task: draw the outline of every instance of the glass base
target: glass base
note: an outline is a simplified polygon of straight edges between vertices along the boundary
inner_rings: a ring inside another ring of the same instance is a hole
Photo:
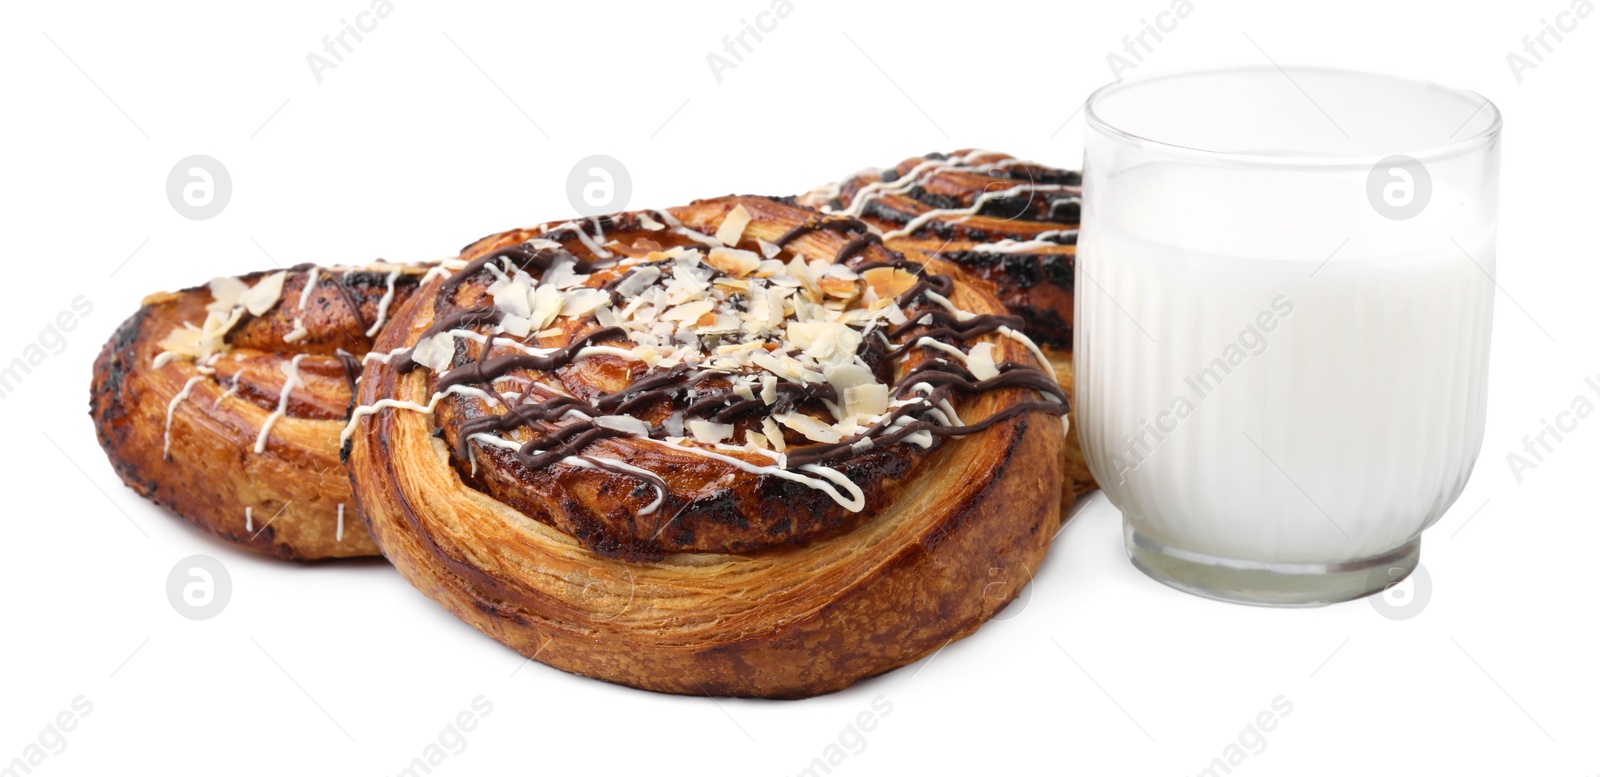
[[[1267,563],[1224,558],[1171,547],[1140,534],[1124,519],[1125,546],[1131,562],[1149,577],[1178,590],[1221,601],[1266,606],[1319,606],[1366,597],[1383,590],[1407,577],[1417,566],[1420,555],[1420,537],[1386,553],[1359,560],[1337,563]]]

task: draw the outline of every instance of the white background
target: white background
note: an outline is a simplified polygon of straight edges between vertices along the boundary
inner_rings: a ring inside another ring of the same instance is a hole
[[[1571,2],[1258,4],[1202,0],[1131,74],[1226,63],[1322,63],[1417,76],[1482,91],[1505,111],[1499,274],[1488,429],[1477,472],[1458,503],[1425,537],[1423,561],[1432,585],[1416,618],[1392,620],[1366,601],[1304,611],[1226,605],[1174,592],[1140,575],[1122,556],[1117,512],[1096,495],[1079,508],[1023,600],[976,634],[915,665],[822,699],[783,703],[665,697],[561,673],[521,658],[441,611],[381,562],[289,566],[219,544],[123,488],[98,448],[85,410],[92,358],[144,294],[280,264],[442,258],[485,233],[570,215],[564,181],[575,160],[604,152],[628,165],[636,208],[732,193],[794,193],[860,168],[931,151],[978,145],[1067,167],[1081,159],[1082,98],[1112,76],[1106,58],[1170,1],[909,4],[803,1],[718,84],[705,59],[770,0],[663,3],[426,4],[404,0],[318,84],[305,59],[370,2],[44,4],[0,7],[0,174],[8,289],[0,316],[0,363],[14,359],[80,293],[94,311],[1,405],[6,502],[0,525],[5,626],[0,641],[0,766],[18,756],[80,694],[94,707],[36,774],[183,773],[398,773],[481,694],[494,709],[434,773],[799,774],[880,694],[893,708],[833,772],[847,775],[933,773],[1199,774],[1280,694],[1294,707],[1236,774],[1600,774],[1595,561],[1600,419],[1588,418],[1518,484],[1505,457],[1573,401],[1600,370],[1594,229],[1600,14],[1591,14],[1518,83],[1505,58]],[[216,556],[232,574],[233,598],[221,616],[197,623],[177,616],[164,594],[168,569],[195,552]],[[233,199],[217,218],[190,222],[168,205],[164,180],[177,159],[211,154],[231,171]]]

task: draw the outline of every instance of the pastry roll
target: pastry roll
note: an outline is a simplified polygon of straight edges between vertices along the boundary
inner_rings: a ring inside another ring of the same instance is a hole
[[[727,196],[664,211],[643,211],[506,232],[472,244],[403,305],[367,357],[345,441],[355,494],[380,549],[413,585],[475,628],[533,659],[564,670],[640,688],[686,694],[796,698],[830,692],[913,661],[974,630],[1011,600],[1035,571],[1057,529],[1066,398],[1041,351],[987,288],[942,259],[890,251],[861,220],[822,214],[787,199]]]
[[[296,266],[291,269],[215,279],[205,286],[152,295],[115,331],[94,364],[90,409],[101,445],[126,485],[220,539],[280,558],[304,560],[376,555],[378,551],[356,513],[348,478],[338,458],[338,443],[363,358],[380,330],[416,289],[428,268],[379,263],[357,267]]]

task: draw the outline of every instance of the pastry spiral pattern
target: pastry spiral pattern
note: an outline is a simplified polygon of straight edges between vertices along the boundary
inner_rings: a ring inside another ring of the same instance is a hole
[[[291,269],[215,279],[205,286],[151,296],[115,331],[95,362],[89,408],[101,445],[127,486],[223,540],[280,558],[306,560],[376,555],[378,551],[356,513],[348,478],[338,458],[338,439],[350,407],[362,355],[401,304],[415,291],[426,269],[380,263],[358,267],[295,266]]]
[[[824,693],[906,664],[975,629],[1013,598],[1035,570],[1057,528],[1066,396],[1019,318],[947,261],[891,251],[867,222],[801,207],[791,199],[727,196],[664,211],[644,211],[507,232],[476,242],[421,285],[366,355],[355,407],[343,435],[356,496],[379,548],[412,584],[471,625],[531,658],[562,669],[632,686],[675,693],[792,698]]]
[[[802,195],[801,202],[832,214],[859,219],[873,226],[890,249],[946,260],[989,285],[1010,313],[1023,318],[1022,330],[1035,340],[1054,365],[1057,378],[1069,395],[1072,390],[1072,341],[1077,239],[1082,192],[1080,172],[1049,167],[991,151],[962,150],[910,158],[890,168],[867,170]],[[1076,433],[1068,437],[1063,480],[1064,509],[1077,496],[1097,487],[1084,459]]]

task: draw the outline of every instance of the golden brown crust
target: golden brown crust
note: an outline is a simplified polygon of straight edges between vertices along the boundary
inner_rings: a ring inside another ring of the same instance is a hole
[[[304,312],[298,304],[308,274],[305,268],[288,271],[279,302],[260,316],[246,316],[227,334],[228,349],[202,364],[188,358],[172,358],[155,367],[162,340],[185,323],[201,323],[214,296],[207,286],[154,295],[110,337],[94,365],[90,410],[100,442],[117,472],[130,488],[223,540],[279,558],[305,560],[378,555],[378,549],[361,524],[338,453],[338,436],[351,398],[349,369],[335,352],[342,349],[358,360],[372,344],[365,332],[380,314],[392,315],[393,307],[381,306],[389,270],[333,275],[322,269]],[[302,384],[290,390],[283,415],[273,419],[261,453],[254,451],[262,427],[277,409],[287,377],[285,370],[296,354],[302,356],[293,369]],[[410,295],[422,270],[416,268],[397,276],[397,299]],[[293,344],[282,342],[298,321],[307,332]],[[246,284],[259,282],[268,272],[242,276]]]
[[[925,465],[901,479],[886,478],[873,514],[839,532],[753,553],[671,553],[652,560],[605,555],[550,522],[540,520],[465,483],[449,445],[434,436],[435,419],[426,413],[390,408],[379,410],[354,425],[349,465],[357,497],[383,552],[412,584],[465,621],[520,653],[564,670],[645,689],[684,694],[797,698],[835,691],[860,680],[905,665],[972,631],[1011,600],[1036,569],[1059,525],[1061,421],[1047,412],[1022,412],[972,434],[945,440],[930,450]],[[736,204],[755,216],[748,233],[772,239],[816,214],[763,198],[722,198],[671,211],[688,226],[709,235]],[[364,406],[386,399],[427,404],[434,379],[374,362],[364,372],[357,401]],[[405,305],[375,347],[383,352],[415,344],[433,323],[436,282]],[[961,416],[985,419],[1032,392],[1002,388],[961,401]],[[810,232],[790,244],[807,257],[833,257],[852,237],[823,230]],[[1000,312],[1000,305],[976,286],[958,282],[951,298],[974,313]],[[1027,361],[1026,350],[1004,346],[1005,357]],[[463,259],[473,259],[492,243],[469,248]]]
[[[1078,433],[1076,412],[1075,408],[1068,414],[1070,430],[1066,437],[1062,455],[1062,504],[1063,520],[1077,498],[1099,488],[1086,462]],[[1074,376],[1071,350],[1046,349],[1045,353],[1054,367],[1058,381],[1069,397],[1073,396]]]

